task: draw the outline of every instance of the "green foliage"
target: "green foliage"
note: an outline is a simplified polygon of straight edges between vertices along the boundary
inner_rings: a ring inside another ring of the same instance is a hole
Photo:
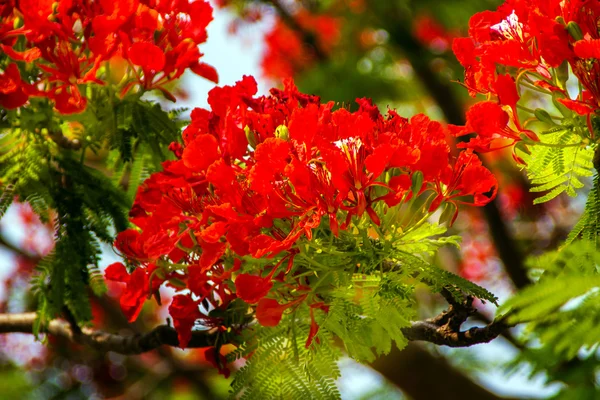
[[[182,123],[179,119],[182,109],[169,112],[162,110],[160,105],[131,96],[121,100],[106,87],[90,87],[91,100],[83,113],[70,116],[58,116],[46,99],[31,99],[31,106],[15,111],[7,111],[4,130],[0,132],[0,218],[15,198],[28,203],[43,222],[55,224],[55,249],[38,266],[32,284],[39,311],[36,328],[67,310],[78,322],[85,323],[91,319],[91,310],[88,299],[88,289],[101,296],[106,290],[98,264],[101,254],[101,243],[112,244],[116,233],[128,227],[127,214],[139,185],[151,172],[160,168],[160,163],[168,158],[167,148],[170,143],[179,139]]]
[[[392,253],[393,262],[397,263],[398,271],[393,272],[393,274],[401,273],[410,277],[417,282],[420,282],[428,286],[433,292],[439,292],[444,288],[449,290],[455,297],[457,301],[461,301],[463,293],[474,297],[484,301],[487,300],[497,305],[497,297],[486,289],[457,275],[430,264],[423,259],[408,252],[398,250]],[[447,242],[443,238],[442,241]]]
[[[534,205],[552,200],[565,191],[571,197],[576,197],[576,190],[582,188],[584,184],[581,179],[592,176],[594,148],[582,143],[581,127],[574,125],[565,124],[545,132],[541,138],[542,143],[537,143],[529,147],[531,154],[519,153],[527,164],[527,172],[532,184],[531,192],[548,192],[542,196],[534,200]]]
[[[339,237],[333,237],[326,224],[314,233],[313,239],[299,245],[299,252],[294,261],[294,272],[301,270],[309,290],[306,300],[287,309],[277,327],[267,328],[256,325],[242,330],[244,335],[239,341],[245,344],[229,356],[230,360],[250,355],[247,363],[234,378],[232,395],[246,398],[338,398],[339,394],[334,389],[339,372],[335,364],[340,355],[336,347],[340,345],[348,356],[363,362],[372,362],[380,355],[388,354],[394,346],[401,349],[409,343],[402,331],[418,319],[414,294],[417,287],[425,286],[436,292],[447,289],[461,300],[465,294],[496,303],[496,297],[485,289],[429,263],[430,255],[442,246],[448,244],[456,245],[457,237],[439,237],[447,228],[423,222],[403,231],[384,221],[379,228],[379,240],[368,234],[371,224],[366,217],[356,222],[356,232],[341,231]],[[275,263],[271,260],[248,260],[248,264]],[[286,286],[275,283],[275,292],[290,290]],[[309,329],[315,334],[306,350]],[[244,265],[244,272],[252,272],[255,268]]]
[[[384,289],[395,289],[386,281],[383,286],[374,287],[355,285],[353,290],[348,291],[341,288],[332,294],[334,298],[330,303],[329,312],[323,314],[320,322],[321,328],[316,337],[320,338],[329,332],[342,340],[347,354],[356,360],[373,362],[377,355],[388,354],[392,347],[392,341],[400,349],[405,347],[408,343],[401,330],[402,328],[410,326],[410,321],[416,318],[414,304],[412,298],[397,296]]]
[[[136,152],[136,146],[142,143],[149,146],[150,150],[147,154],[151,156],[157,169],[161,162],[169,158],[166,149],[171,142],[179,140],[180,124],[161,108],[159,104],[135,99],[119,103],[115,110],[116,130],[110,138],[110,148],[118,149],[123,161],[132,161]],[[177,110],[174,115],[178,114]]]
[[[597,173],[594,178],[592,189],[590,190],[584,211],[580,219],[569,234],[566,243],[570,244],[579,238],[595,243],[597,249],[600,249],[600,175]]]
[[[426,254],[432,256],[436,253],[439,248],[448,244],[456,246],[458,249],[461,237],[456,235],[443,237],[438,237],[448,231],[445,226],[428,223],[423,224],[403,234],[400,239],[395,245],[395,249],[409,254]]]
[[[69,158],[56,157],[56,168],[49,171],[51,178],[49,182],[46,202],[56,211],[55,226],[55,248],[52,254],[38,266],[40,276],[34,278],[34,286],[37,296],[40,323],[44,323],[63,311],[65,305],[77,321],[85,322],[91,320],[91,310],[88,300],[87,288],[91,286],[94,293],[101,295],[104,291],[103,285],[97,265],[101,255],[100,242],[112,243],[113,233],[109,229],[110,225],[119,230],[125,229],[128,223],[125,212],[128,205],[123,193],[114,188],[110,180],[100,173]]]
[[[298,315],[294,313],[277,327],[269,328],[257,326],[247,329],[243,347],[227,356],[230,361],[243,356],[248,358],[245,365],[236,373],[231,390],[231,397],[245,399],[269,399],[273,398],[296,399],[339,399],[340,395],[334,382],[340,375],[336,361],[340,354],[333,343],[323,337],[320,344],[316,343],[308,349],[304,346],[304,341],[308,334],[308,326],[299,322]],[[308,311],[305,306],[298,314],[307,317]]]
[[[593,349],[600,343],[600,274],[598,273],[600,265],[600,252],[596,251],[595,243],[586,241],[577,241],[560,251],[549,253],[531,261],[530,265],[538,270],[540,277],[537,283],[523,290],[503,305],[500,311],[509,315],[509,323],[531,322],[529,328],[531,337],[539,340],[542,346],[552,352],[554,358],[567,360],[573,358],[582,348]]]

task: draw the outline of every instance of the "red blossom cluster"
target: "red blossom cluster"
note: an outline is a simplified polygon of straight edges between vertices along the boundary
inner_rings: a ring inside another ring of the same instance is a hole
[[[312,322],[308,346],[318,329],[313,313],[316,309],[327,312],[328,307],[298,275],[302,272],[294,261],[299,251],[298,244],[312,239],[314,230],[323,226],[337,236],[343,230],[352,231],[352,219],[366,219],[379,226],[384,211],[426,191],[433,192],[432,212],[443,203],[461,203],[471,196],[475,205],[483,205],[496,195],[496,180],[471,150],[463,151],[455,158],[451,155],[443,125],[421,114],[407,119],[390,110],[385,117],[368,99],[358,99],[358,111],[351,112],[344,108],[334,109],[334,102],[322,103],[318,97],[300,93],[289,79],[282,90],[272,88],[270,96],[256,97],[257,85],[252,77],[246,76],[234,86],[217,87],[209,92],[210,110],[196,108],[191,115],[191,123],[183,133],[184,146],[174,142],[170,148],[179,159],[163,163],[164,171],[154,174],[140,186],[130,217],[137,227],[118,234],[115,247],[137,266],[130,276],[120,262],[107,269],[107,278],[126,283],[127,288],[120,302],[129,319],[135,319],[143,303],[165,282],[179,291],[169,308],[182,348],[190,341],[192,327],[198,320],[203,326],[224,329],[222,319],[209,310],[226,308],[237,297],[249,304],[257,304],[256,316],[261,325],[278,325],[284,311],[304,303],[310,306]],[[287,299],[283,305],[272,297]]]
[[[290,78],[309,67],[314,63],[316,56],[315,49],[310,47],[300,32],[291,28],[284,20],[277,19],[272,29],[265,36],[266,49],[261,62],[261,67],[265,77],[279,80],[283,78]],[[340,36],[340,20],[327,15],[314,15],[305,10],[302,10],[293,16],[295,23],[307,33],[321,53],[329,53],[339,40]]]
[[[600,62],[600,35],[597,30],[600,19],[600,2],[593,0],[508,0],[495,11],[486,11],[475,14],[469,21],[469,37],[454,39],[453,50],[465,70],[465,85],[473,97],[478,93],[496,97],[496,101],[489,101],[474,105],[467,114],[467,125],[454,131],[458,135],[474,132],[478,135],[466,146],[483,151],[493,150],[492,142],[498,138],[508,138],[513,143],[523,139],[538,140],[533,132],[523,129],[516,112],[516,107],[519,97],[516,85],[523,81],[533,89],[550,94],[561,104],[580,115],[589,115],[599,108],[600,96]],[[576,99],[571,99],[566,89],[567,64],[584,88]],[[511,76],[518,77],[517,83]]]
[[[212,19],[212,9],[207,1],[174,0],[170,1],[150,0],[81,0],[53,1],[9,0],[0,4],[0,55],[8,56],[0,64],[0,105],[9,109],[24,106],[31,95],[45,97],[54,102],[55,108],[62,114],[78,113],[85,109],[87,102],[84,88],[87,83],[105,84],[100,77],[103,68],[105,77],[109,77],[109,61],[124,60],[130,68],[123,76],[119,86],[122,96],[137,84],[143,90],[160,89],[168,98],[174,98],[163,86],[169,82],[180,77],[187,68],[202,76],[216,82],[218,78],[215,69],[199,60],[201,56],[197,45],[207,40],[206,27]]]

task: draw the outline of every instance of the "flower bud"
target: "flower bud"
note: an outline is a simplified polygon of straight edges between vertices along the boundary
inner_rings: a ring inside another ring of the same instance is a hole
[[[244,132],[249,145],[252,149],[255,149],[258,143],[256,136],[254,132],[250,130],[249,126],[246,125],[244,128]]]
[[[554,124],[550,115],[546,110],[539,108],[537,108],[534,112],[535,117],[540,121],[546,123],[550,124]]]
[[[289,138],[289,132],[288,128],[284,125],[280,125],[276,128],[275,135],[276,137],[283,140],[287,141]]]
[[[561,65],[556,68],[555,69],[556,74],[557,82],[562,89],[566,89],[566,82],[568,81],[569,77],[569,65],[567,61],[564,61]]]
[[[584,37],[580,27],[579,26],[575,21],[571,21],[567,24],[566,29],[571,36],[576,40],[583,40]]]
[[[514,148],[514,152],[518,151],[517,150],[529,155],[531,154],[531,152],[525,142],[519,142],[515,144]]]
[[[446,222],[448,222],[450,226],[454,223],[458,214],[458,210],[456,205],[452,202],[447,202],[444,207],[444,209],[440,216],[439,223],[442,224]]]
[[[17,29],[21,28],[24,24],[24,19],[18,16],[14,19],[13,24],[13,29]]]
[[[424,178],[423,174],[421,171],[417,171],[412,174],[411,179],[412,181],[411,190],[414,196],[418,195],[422,187]]]

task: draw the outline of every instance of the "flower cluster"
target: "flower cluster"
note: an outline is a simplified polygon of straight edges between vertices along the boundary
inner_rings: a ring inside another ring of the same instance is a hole
[[[129,275],[120,262],[107,269],[107,278],[128,284],[121,301],[128,318],[135,319],[145,299],[156,293],[159,286],[165,282],[179,291],[169,308],[182,348],[190,341],[192,327],[197,321],[206,327],[223,329],[227,322],[215,309],[226,310],[232,302],[241,300],[256,307],[256,319],[265,326],[277,325],[285,311],[303,303],[309,306],[312,322],[308,346],[318,330],[312,310],[327,311],[328,307],[311,288],[304,272],[295,261],[303,244],[310,242],[316,229],[326,229],[333,237],[353,233],[353,225],[359,220],[378,226],[388,210],[426,191],[431,193],[427,206],[432,213],[443,204],[457,205],[472,197],[472,204],[483,205],[496,195],[496,180],[471,150],[462,151],[457,157],[451,155],[444,126],[420,114],[408,120],[389,110],[385,117],[368,99],[357,99],[358,110],[334,109],[334,102],[322,103],[318,97],[300,93],[289,79],[282,90],[272,88],[270,96],[256,97],[257,85],[252,77],[246,76],[234,86],[217,87],[209,92],[210,110],[196,108],[191,115],[191,123],[183,133],[183,145],[174,142],[171,147],[178,160],[163,163],[164,171],[154,174],[140,186],[130,217],[137,227],[118,234],[115,247],[138,267]]]
[[[0,105],[10,110],[25,105],[31,95],[49,98],[61,114],[79,113],[85,109],[87,102],[84,86],[89,83],[104,84],[103,77],[120,83],[118,88],[123,95],[136,85],[143,90],[160,89],[169,99],[174,97],[163,87],[166,83],[179,78],[187,68],[210,80],[217,81],[217,74],[212,67],[199,61],[201,55],[197,46],[206,40],[206,27],[212,18],[212,9],[208,2],[132,0],[100,1],[82,0],[59,1],[20,1],[10,0],[0,5],[0,66],[3,71],[0,75]],[[120,73],[110,72],[111,64],[125,66]]]
[[[454,39],[453,49],[459,61],[465,68],[465,85],[472,96],[479,94],[494,96],[496,99],[476,104],[468,111],[466,127],[454,127],[454,134],[459,135],[475,132],[477,136],[466,146],[483,151],[495,150],[496,138],[509,139],[509,145],[522,140],[532,143],[540,140],[533,132],[525,128],[517,113],[517,105],[522,89],[551,95],[554,102],[579,115],[588,116],[588,125],[591,131],[590,115],[596,111],[600,103],[600,64],[597,59],[600,55],[598,24],[600,17],[600,3],[592,0],[542,1],[508,0],[495,11],[485,11],[474,15],[469,21],[469,37]],[[568,67],[584,88],[572,99],[567,91]],[[545,111],[535,118],[542,121],[549,118]]]

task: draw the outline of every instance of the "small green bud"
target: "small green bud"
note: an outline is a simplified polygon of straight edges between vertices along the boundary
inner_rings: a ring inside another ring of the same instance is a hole
[[[255,149],[257,145],[257,139],[255,134],[253,131],[252,132],[248,126],[245,126],[244,129],[245,135],[250,147],[253,149]]]
[[[566,29],[571,36],[576,40],[583,40],[584,37],[580,27],[579,26],[575,21],[571,21],[567,24]]]
[[[518,142],[515,144],[514,151],[515,153],[520,152],[521,152],[528,155],[532,154],[525,142]]]
[[[555,68],[556,73],[556,77],[558,85],[563,89],[566,89],[566,82],[568,81],[569,77],[569,66],[567,61],[564,61],[559,67]]]
[[[279,125],[276,130],[275,132],[275,136],[280,139],[287,141],[289,138],[289,132],[288,128],[284,125]]]
[[[439,223],[442,224],[446,222],[450,225],[454,222],[455,216],[457,212],[457,208],[455,204],[451,202],[447,202],[444,207],[444,209],[440,216]]]
[[[21,28],[24,24],[24,20],[19,15],[18,18],[17,16],[13,22],[13,29],[17,29]]]
[[[414,196],[418,195],[422,187],[424,179],[423,173],[421,171],[417,171],[412,174],[411,180],[412,180],[411,190]]]
[[[534,112],[535,117],[540,121],[543,122],[550,124],[554,124],[550,115],[546,110],[539,108],[537,108]]]

